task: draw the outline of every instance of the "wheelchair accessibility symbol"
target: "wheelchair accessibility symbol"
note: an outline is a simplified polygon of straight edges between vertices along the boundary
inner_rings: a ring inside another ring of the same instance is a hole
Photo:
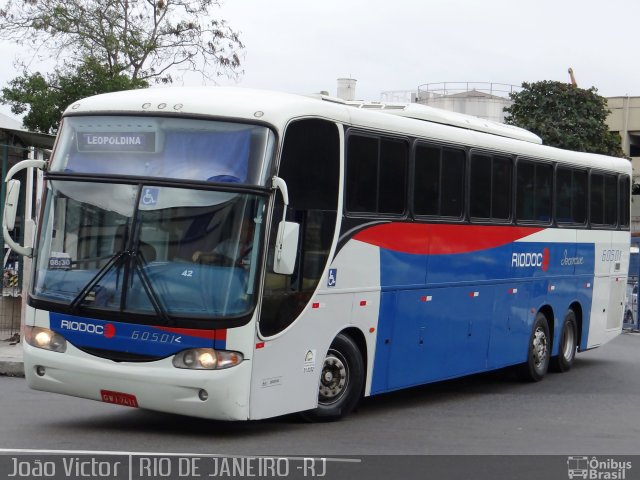
[[[337,269],[333,268],[335,269],[329,269],[327,284],[328,287],[335,287],[337,282]]]
[[[145,187],[143,190],[140,201],[142,205],[146,205],[147,206],[152,205],[156,205],[158,200],[159,188]]]

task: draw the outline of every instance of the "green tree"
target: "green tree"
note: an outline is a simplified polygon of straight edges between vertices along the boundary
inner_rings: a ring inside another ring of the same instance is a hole
[[[30,48],[38,56],[45,52],[49,58],[65,59],[52,73],[29,72],[23,65],[23,75],[14,79],[2,91],[1,103],[10,104],[14,114],[25,114],[24,127],[46,133],[55,133],[61,113],[68,105],[85,96],[118,90],[147,87],[150,82],[169,83],[186,71],[198,72],[207,80],[222,75],[236,77],[241,73],[239,51],[244,47],[237,33],[230,28],[224,20],[215,18],[213,10],[221,5],[219,0],[66,0],[62,2],[51,2],[47,0],[8,0],[0,10],[0,38],[10,40]]]
[[[70,104],[81,98],[107,92],[148,87],[148,81],[141,79],[131,78],[125,74],[112,75],[105,66],[93,59],[88,59],[78,66],[68,64],[61,68],[56,68],[53,73],[44,75],[40,72],[32,73],[24,72],[23,75],[10,81],[7,87],[2,89],[2,103],[10,103],[12,112],[18,115],[26,114],[23,118],[23,125],[30,130],[44,133],[55,134],[63,111]]]
[[[169,83],[176,72],[194,71],[209,79],[220,75],[237,76],[240,65],[239,51],[244,47],[237,32],[233,31],[225,21],[214,16],[214,9],[220,5],[220,0],[65,0],[61,2],[46,0],[8,0],[4,8],[0,8],[0,37],[31,47],[41,55],[44,51],[48,57],[63,58],[75,65],[81,64],[88,58],[94,59],[105,67],[113,77],[126,73],[130,78]]]
[[[605,98],[598,95],[596,88],[582,89],[570,84],[553,81],[541,81],[532,83],[523,83],[521,92],[510,93],[513,104],[503,110],[507,113],[506,123],[518,126],[533,132],[542,138],[544,144],[565,149],[617,156],[624,156],[619,135],[609,131],[606,121],[609,112]]]

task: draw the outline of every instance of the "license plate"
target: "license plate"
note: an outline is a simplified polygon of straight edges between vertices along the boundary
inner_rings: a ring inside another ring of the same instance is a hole
[[[138,407],[137,398],[133,395],[129,394],[120,392],[105,390],[101,390],[101,397],[103,402],[119,405],[133,407]]]

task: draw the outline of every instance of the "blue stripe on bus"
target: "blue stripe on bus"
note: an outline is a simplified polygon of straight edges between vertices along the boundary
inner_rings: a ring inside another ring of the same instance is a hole
[[[190,348],[211,348],[224,349],[226,345],[226,332],[211,330],[207,331],[195,330],[189,333],[182,329],[174,331],[160,327],[119,322],[113,322],[50,312],[50,328],[61,335],[74,346],[160,357],[165,357]]]
[[[381,281],[382,287],[371,394],[503,367],[525,362],[533,318],[541,306],[548,305],[553,309],[555,319],[553,355],[557,354],[561,323],[568,307],[575,301],[583,308],[581,345],[586,345],[589,326],[594,268],[594,244],[577,244],[517,242],[496,248],[470,253],[426,256],[380,249]],[[566,258],[579,258],[571,262]]]

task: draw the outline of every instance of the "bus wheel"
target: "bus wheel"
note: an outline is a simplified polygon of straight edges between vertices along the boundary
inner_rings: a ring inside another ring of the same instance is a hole
[[[577,346],[577,333],[575,313],[571,309],[566,314],[560,339],[559,350],[558,356],[553,358],[552,361],[551,366],[554,371],[561,372],[565,372],[569,370],[574,362]]]
[[[351,412],[359,401],[362,392],[364,377],[364,364],[361,353],[353,340],[344,334],[339,334],[335,339],[329,349],[323,363],[320,377],[318,403],[318,407],[303,414],[306,419],[314,421],[327,421],[336,420]]]
[[[519,376],[523,381],[536,382],[543,379],[548,369],[550,358],[550,349],[551,345],[549,331],[548,323],[545,315],[540,312],[536,315],[528,346],[527,362],[519,366],[518,371]]]

